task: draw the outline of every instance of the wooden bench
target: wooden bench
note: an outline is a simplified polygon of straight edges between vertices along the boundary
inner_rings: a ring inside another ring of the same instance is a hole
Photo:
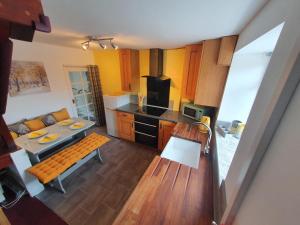
[[[62,180],[63,180],[81,166],[94,156],[98,156],[100,162],[104,162],[103,161],[100,154],[100,147],[109,141],[110,139],[104,136],[94,133],[92,133],[77,143],[73,145],[66,148],[52,156],[28,169],[26,171],[35,176],[44,184],[51,182],[51,185],[57,188],[64,193],[66,192],[62,184]]]

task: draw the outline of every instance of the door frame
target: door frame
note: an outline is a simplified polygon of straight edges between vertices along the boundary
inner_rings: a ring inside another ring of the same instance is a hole
[[[64,75],[65,73],[65,78],[67,86],[67,90],[69,97],[69,103],[71,107],[73,115],[76,117],[78,117],[78,115],[75,103],[73,102],[74,98],[74,96],[72,90],[72,85],[69,76],[69,72],[76,71],[88,71],[88,70],[87,66],[77,66],[67,65],[63,65]]]
[[[226,207],[221,219],[220,224],[229,225],[233,224],[234,220],[252,182],[256,174],[258,168],[278,127],[288,105],[300,81],[300,54],[298,54],[292,65],[290,72],[286,75],[285,73],[277,80],[273,81],[276,86],[276,90],[271,97],[268,106],[269,110],[265,115],[257,113],[261,112],[259,103],[256,98],[247,122],[252,122],[256,119],[261,119],[261,122],[258,126],[250,124],[248,128],[246,126],[244,133],[241,138],[237,151],[238,152],[242,149],[247,151],[247,161],[241,162],[238,157],[234,156],[233,160],[228,173],[233,172],[232,174],[236,175],[236,182],[232,189],[232,191],[228,199]],[[258,98],[265,94],[263,90],[259,90]],[[269,81],[264,78],[263,82]],[[248,149],[243,148],[248,145]],[[250,135],[255,136],[251,139]],[[252,134],[258,132],[254,135]]]

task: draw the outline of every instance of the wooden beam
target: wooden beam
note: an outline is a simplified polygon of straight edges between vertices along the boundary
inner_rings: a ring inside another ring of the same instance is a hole
[[[0,156],[16,150],[16,146],[4,120],[2,115],[5,114],[6,110],[7,99],[9,84],[9,79],[12,55],[13,45],[12,41],[8,39],[11,38],[27,41],[32,41],[35,30],[46,32],[50,32],[51,30],[50,21],[48,17],[44,16],[42,6],[40,0],[1,0],[0,3],[0,81],[1,79],[0,88]]]

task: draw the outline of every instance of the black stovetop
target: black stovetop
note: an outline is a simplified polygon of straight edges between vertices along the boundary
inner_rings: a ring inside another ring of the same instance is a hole
[[[147,115],[157,116],[161,116],[163,113],[167,111],[167,109],[157,107],[149,106],[143,106],[143,107],[138,109],[136,112]]]

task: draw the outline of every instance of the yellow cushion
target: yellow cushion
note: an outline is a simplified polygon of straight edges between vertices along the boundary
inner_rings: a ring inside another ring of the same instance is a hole
[[[14,139],[18,138],[18,134],[16,132],[12,131],[10,131],[10,133],[13,139]]]
[[[40,130],[41,129],[45,128],[45,126],[41,119],[31,119],[33,120],[24,121],[24,124],[32,131]]]
[[[66,108],[63,108],[62,110],[55,112],[52,113],[53,116],[56,120],[58,122],[68,119],[70,119],[69,113],[68,112]]]
[[[41,182],[45,184],[49,182],[57,177],[75,163],[106,143],[111,139],[95,133],[94,132],[77,143],[71,146],[66,148],[60,152],[26,170],[30,173],[38,178]]]

